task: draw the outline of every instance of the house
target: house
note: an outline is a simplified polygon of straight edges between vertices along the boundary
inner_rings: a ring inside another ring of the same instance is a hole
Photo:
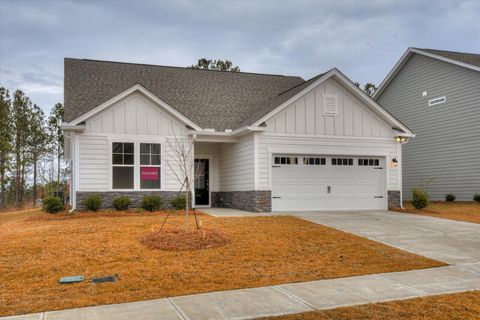
[[[458,200],[472,200],[473,194],[480,191],[480,169],[478,162],[480,155],[480,54],[474,54],[428,49],[409,48],[386,77],[375,94],[374,99],[416,133],[416,138],[403,147],[403,189],[406,196],[410,198],[410,191],[413,187],[426,185],[432,200],[443,200],[447,193],[454,193]]]
[[[306,81],[300,77],[237,72],[208,71],[186,68],[66,58],[65,63],[65,106],[66,158],[72,162],[71,202],[74,207],[81,208],[82,199],[91,194],[101,194],[105,206],[109,206],[116,195],[128,195],[136,205],[145,194],[158,194],[167,200],[178,194],[182,186],[176,178],[172,154],[175,154],[171,141],[180,138],[193,144],[195,168],[199,167],[193,200],[196,207],[224,207],[256,211],[385,209],[390,205],[401,205],[402,145],[414,133],[361,90],[336,68]]]

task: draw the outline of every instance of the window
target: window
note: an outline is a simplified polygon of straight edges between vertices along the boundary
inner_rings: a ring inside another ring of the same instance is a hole
[[[140,189],[161,189],[161,145],[152,143],[140,143]]]
[[[326,163],[326,158],[312,157],[304,157],[303,160],[303,164],[306,165],[325,165]]]
[[[353,159],[351,158],[332,158],[331,160],[331,164],[333,165],[340,166],[353,166]]]
[[[281,156],[283,157],[275,157],[274,159],[274,163],[278,165],[278,164],[293,165],[297,165],[298,163],[298,157],[285,157]]]
[[[112,145],[112,189],[134,189],[134,143],[128,143],[114,142]]]
[[[428,101],[428,106],[432,106],[444,103],[446,102],[446,97],[444,96],[442,97],[431,99]]]
[[[360,158],[359,160],[358,158],[358,165],[361,166],[379,166],[379,159],[364,159]]]

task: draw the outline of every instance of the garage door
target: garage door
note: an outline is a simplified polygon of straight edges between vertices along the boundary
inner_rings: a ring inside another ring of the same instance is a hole
[[[273,155],[272,170],[272,211],[334,210],[365,210],[386,209],[385,164],[385,157],[358,157],[336,156],[286,155]]]

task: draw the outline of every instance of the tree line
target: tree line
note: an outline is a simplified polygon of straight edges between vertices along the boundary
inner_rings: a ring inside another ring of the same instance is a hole
[[[48,116],[39,106],[35,104],[20,90],[15,90],[11,96],[6,88],[0,86],[0,211],[11,207],[20,208],[30,204],[35,205],[37,199],[64,190],[65,183],[62,178],[69,169],[62,166],[63,140],[63,133],[61,127],[64,112],[63,105],[59,103],[55,104]]]

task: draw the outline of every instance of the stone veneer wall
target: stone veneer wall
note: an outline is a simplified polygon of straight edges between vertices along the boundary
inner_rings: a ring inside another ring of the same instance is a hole
[[[217,207],[230,208],[254,212],[271,212],[271,191],[267,190],[255,190],[250,191],[241,191],[219,192],[211,192],[211,207]]]
[[[160,196],[163,200],[163,204],[164,208],[171,209],[170,200],[179,195],[179,192],[173,191],[134,191],[136,192],[128,191],[123,192],[119,191],[110,192],[76,192],[76,201],[77,209],[86,209],[82,204],[83,199],[89,196],[97,194],[102,198],[102,208],[112,208],[112,203],[114,198],[121,196],[126,196],[130,198],[132,202],[131,207],[136,208],[140,206],[142,200],[145,195],[156,195]]]
[[[388,208],[400,208],[401,206],[401,202],[400,200],[401,196],[401,191],[397,190],[388,190]]]

